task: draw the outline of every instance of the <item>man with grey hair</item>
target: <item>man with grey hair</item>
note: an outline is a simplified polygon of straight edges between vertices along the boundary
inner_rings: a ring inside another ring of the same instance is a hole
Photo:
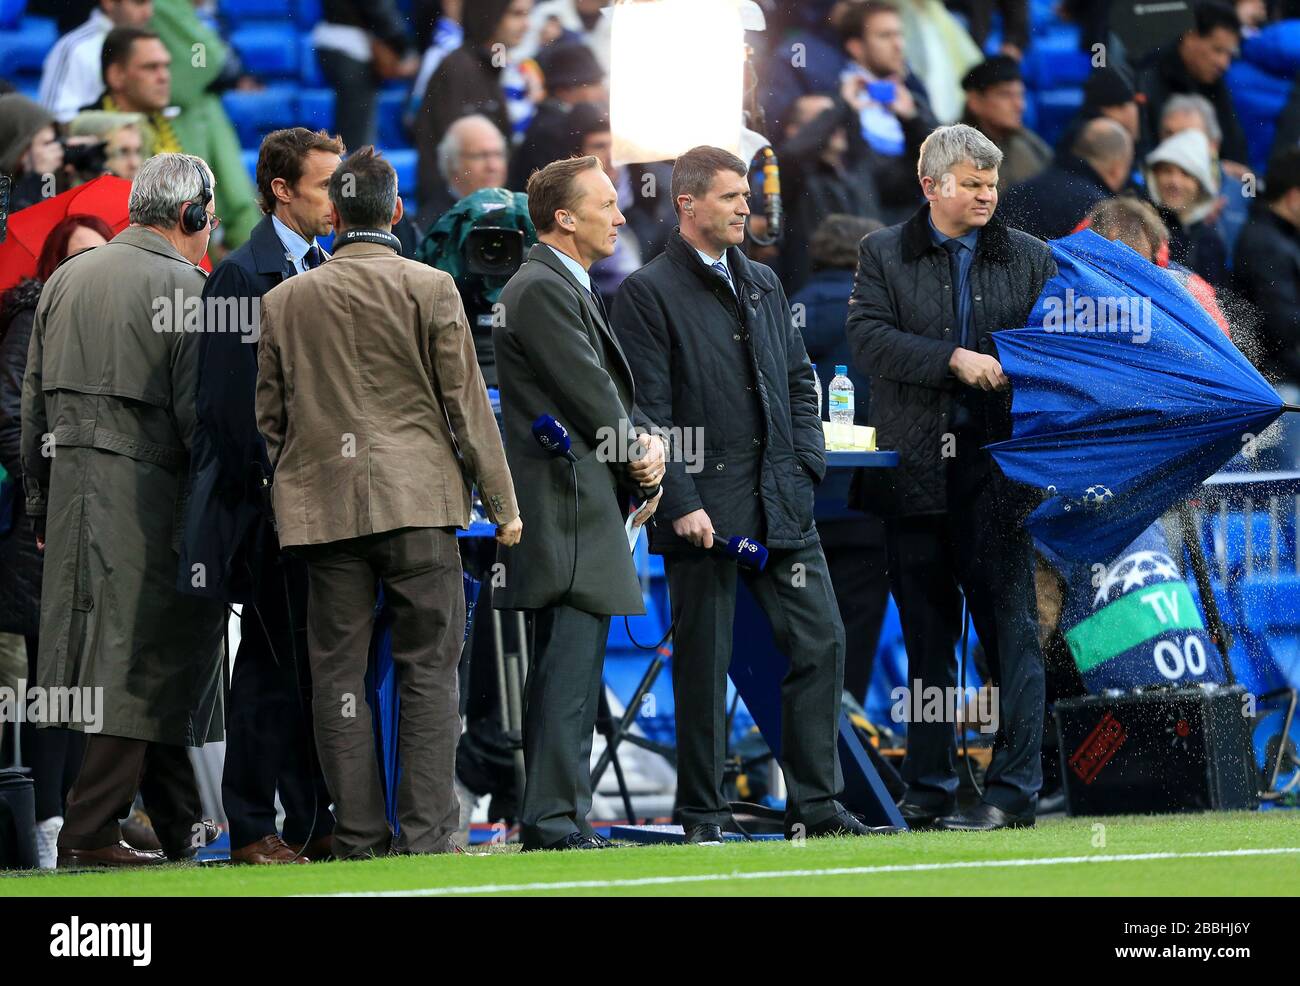
[[[1032,825],[1042,776],[1040,758],[1044,704],[1044,674],[1038,646],[1032,546],[1023,526],[1024,494],[1000,473],[984,446],[1010,435],[1009,382],[993,352],[993,331],[1023,325],[1055,265],[1046,245],[996,218],[999,150],[986,136],[961,123],[932,131],[921,147],[917,178],[927,202],[909,221],[870,234],[862,240],[846,330],[856,366],[872,378],[872,414],[882,447],[899,450],[897,470],[861,470],[850,492],[850,505],[885,517],[890,586],[899,609],[908,657],[908,689],[956,688],[954,649],[960,634],[962,593],[988,659],[992,685],[998,689],[998,731],[981,806],[956,817],[955,735],[952,721],[909,722],[901,814],[914,828],[937,824],[956,830],[984,830]]]
[[[304,557],[308,567],[307,636],[317,748],[336,816],[331,850],[336,858],[452,851],[459,815],[454,785],[455,752],[460,730],[456,672],[465,628],[465,604],[456,529],[470,523],[470,486],[476,484],[500,544],[516,544],[523,530],[511,477],[459,295],[449,274],[402,257],[392,228],[403,216],[395,170],[369,145],[344,159],[330,179],[329,194],[336,249],[331,261],[281,282],[263,296],[256,399],[257,420],[273,470],[272,498],[280,546]],[[396,794],[401,833],[395,841],[388,825],[370,721],[363,699],[378,580],[393,618],[392,650],[399,680],[402,777]]]
[[[204,160],[184,154],[160,154],[142,165],[128,198],[130,225],[107,244],[75,256],[60,266],[46,284],[36,313],[23,388],[22,459],[27,509],[46,560],[41,609],[39,685],[95,690],[103,720],[92,725],[70,719],[48,724],[88,732],[84,761],[67,800],[66,820],[58,840],[58,867],[137,866],[188,858],[217,834],[215,825],[202,819],[199,792],[185,747],[221,740],[223,731],[221,638],[224,608],[220,602],[182,595],[176,590],[177,552],[188,489],[188,459],[194,431],[199,338],[192,325],[205,278],[197,266],[217,225],[212,174]],[[163,850],[143,853],[124,841],[118,825],[141,793]]]
[[[473,114],[456,120],[449,128],[437,147],[438,172],[442,180],[441,186],[430,190],[426,200],[422,201],[419,219],[421,227],[427,229],[462,198],[482,189],[505,187],[508,173],[508,153],[505,139],[494,123],[482,114]]]

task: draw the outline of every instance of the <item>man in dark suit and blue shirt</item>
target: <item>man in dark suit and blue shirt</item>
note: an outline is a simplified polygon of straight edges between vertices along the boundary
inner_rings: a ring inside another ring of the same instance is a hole
[[[675,625],[673,677],[677,731],[677,812],[689,843],[717,844],[732,817],[722,787],[726,734],[725,700],[739,574],[771,620],[778,646],[791,662],[782,687],[781,763],[788,790],[786,835],[866,835],[871,831],[836,800],[843,789],[837,746],[845,652],[844,632],[813,517],[814,487],[827,468],[811,365],[780,283],[768,267],[749,261],[741,251],[749,208],[748,167],[738,157],[718,148],[698,147],[677,158],[672,177],[672,196],[680,221],[663,254],[624,280],[613,311],[619,336],[638,374],[640,407],[659,428],[692,429],[703,437],[703,469],[694,474],[669,455],[661,522],[652,533],[651,550],[664,554]],[[767,545],[770,561],[762,572],[739,570],[734,562],[707,552],[718,535],[750,537]]]
[[[624,526],[628,506],[658,484],[663,474],[663,444],[658,436],[638,436],[632,374],[587,271],[595,261],[612,255],[624,218],[617,208],[617,193],[594,156],[554,162],[531,176],[527,188],[529,211],[540,241],[500,295],[504,313],[493,332],[509,466],[519,480],[517,492],[521,515],[531,534],[500,554],[503,582],[494,592],[495,608],[533,611],[536,647],[528,677],[524,729],[526,778],[521,817],[524,849],[597,849],[607,845],[585,818],[591,806],[590,759],[610,616],[645,612]],[[571,434],[573,463],[547,452],[535,441],[531,425],[541,415],[553,415]],[[643,525],[658,506],[657,494],[638,510],[633,523]]]
[[[239,650],[232,675],[222,796],[230,830],[233,862],[260,864],[295,862],[311,857],[329,858],[333,817],[312,741],[306,637],[307,575],[303,562],[280,552],[265,484],[271,473],[264,440],[257,429],[255,406],[260,302],[263,295],[286,279],[320,265],[327,258],[314,238],[332,231],[328,185],[344,148],[339,140],[323,132],[294,128],[269,133],[261,145],[256,175],[264,216],[245,242],[216,267],[204,288],[206,320],[200,351],[197,430],[192,463],[192,496],[182,550],[181,590],[243,603]],[[284,839],[276,832],[276,791],[285,809]]]

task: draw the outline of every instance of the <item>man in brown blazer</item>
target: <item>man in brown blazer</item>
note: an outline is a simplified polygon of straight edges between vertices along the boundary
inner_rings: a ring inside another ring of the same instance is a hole
[[[336,249],[333,259],[272,289],[262,300],[257,415],[275,473],[272,494],[280,544],[302,554],[309,567],[308,646],[313,682],[313,714],[320,761],[335,808],[334,855],[338,858],[451,851],[459,814],[454,785],[455,750],[460,731],[456,671],[466,621],[456,531],[470,520],[470,483],[476,484],[502,545],[515,544],[522,529],[510,474],[458,293],[449,275],[401,257],[391,228],[403,215],[395,171],[368,146],[344,159],[329,184]],[[365,714],[364,680],[373,628],[378,579],[394,616],[393,651],[401,697],[399,740],[403,769],[397,797],[401,835],[395,841],[387,824],[370,716]]]

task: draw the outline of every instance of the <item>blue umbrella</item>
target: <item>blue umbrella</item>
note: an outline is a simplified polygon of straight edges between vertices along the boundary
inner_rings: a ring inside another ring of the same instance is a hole
[[[1128,247],[1085,230],[1049,244],[1059,269],[1037,300],[1027,328],[994,332],[1000,361],[1012,384],[1012,439],[988,446],[1005,475],[1043,491],[1047,498],[1028,518],[1028,528],[1048,552],[1065,561],[1107,561],[1128,546],[1160,515],[1187,496],[1284,411],[1300,409],[1286,404],[1171,274],[1147,261]]]

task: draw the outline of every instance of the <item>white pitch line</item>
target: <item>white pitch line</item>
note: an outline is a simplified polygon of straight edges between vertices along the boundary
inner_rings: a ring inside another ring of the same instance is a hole
[[[1156,852],[1152,853],[964,861],[811,869],[776,870],[639,878],[434,887],[387,891],[343,892],[300,896],[354,897],[446,896],[587,889],[625,888],[738,880],[760,880],[802,877],[849,876],[987,868],[1105,863],[1300,854],[1300,847],[1225,850],[1194,852]]]

